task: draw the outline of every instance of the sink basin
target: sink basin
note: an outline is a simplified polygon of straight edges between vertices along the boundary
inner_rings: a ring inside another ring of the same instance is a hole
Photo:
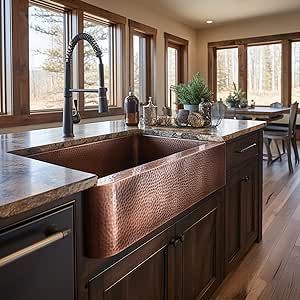
[[[84,222],[86,238],[86,251],[88,257],[97,258],[102,258],[115,255],[179,214],[194,204],[225,185],[225,143],[212,143],[181,139],[147,136],[140,134],[136,134],[67,148],[60,149],[33,155],[32,158],[41,160],[91,173],[97,174],[99,178],[96,186],[84,192]]]

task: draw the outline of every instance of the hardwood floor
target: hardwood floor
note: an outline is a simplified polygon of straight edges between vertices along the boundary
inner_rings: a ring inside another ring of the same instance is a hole
[[[287,163],[287,158],[285,155],[282,162],[276,162],[270,166],[264,165],[264,186],[263,195],[264,207],[263,230],[263,240],[260,244],[255,244],[241,263],[239,267],[226,279],[216,294],[213,299],[222,300],[227,300],[231,299],[238,300],[252,300],[256,299],[265,300],[300,300],[300,166],[296,166],[293,175],[289,175]]]

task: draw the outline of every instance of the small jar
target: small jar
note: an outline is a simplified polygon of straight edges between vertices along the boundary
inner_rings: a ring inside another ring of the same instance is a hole
[[[156,125],[157,119],[157,106],[153,105],[151,96],[149,98],[148,105],[143,106],[143,112],[144,124],[147,126],[152,126]]]

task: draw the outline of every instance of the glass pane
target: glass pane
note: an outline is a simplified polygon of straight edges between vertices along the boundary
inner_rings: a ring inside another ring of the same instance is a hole
[[[167,78],[168,80],[167,84],[168,98],[168,106],[173,110],[175,110],[176,94],[169,88],[173,85],[177,85],[179,83],[178,80],[178,50],[174,48],[170,47],[168,47],[168,74]]]
[[[293,42],[292,45],[292,102],[297,101],[299,102],[300,100],[300,42]]]
[[[64,13],[54,10],[33,5],[30,5],[29,10],[29,60],[30,82],[30,111],[39,110],[62,109],[63,105],[64,73]]]
[[[229,49],[221,49],[217,50],[217,96],[216,94],[217,99],[222,98],[224,101],[233,89],[233,83],[238,84],[238,48],[231,48]]]
[[[248,48],[248,97],[248,101],[255,100],[256,105],[264,105],[268,106],[274,102],[281,102],[281,44],[270,44],[272,45],[250,46]]]
[[[133,39],[133,73],[134,79],[133,77],[134,84],[133,89],[134,87],[135,94],[143,104],[147,102],[146,95],[146,42],[146,38],[134,34]]]
[[[3,63],[4,63],[3,56],[4,43],[3,36],[4,15],[3,12],[3,2],[4,1],[0,0],[0,114],[2,114],[5,112],[4,103],[3,91],[4,89],[4,81],[3,70],[4,72]]]
[[[102,59],[104,66],[104,74],[105,86],[108,90],[107,93],[108,103],[111,105],[112,96],[111,95],[112,90],[111,81],[111,66],[110,35],[110,27],[92,18],[84,18],[84,32],[89,34],[95,39],[99,46],[103,54]],[[84,44],[84,88],[90,89],[95,88],[99,88],[99,70],[98,66],[99,60],[95,55],[93,50],[89,43],[85,41]],[[84,93],[85,107],[98,106],[98,93]]]

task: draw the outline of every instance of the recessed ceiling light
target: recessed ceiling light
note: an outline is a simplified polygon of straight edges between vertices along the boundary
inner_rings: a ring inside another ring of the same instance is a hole
[[[213,20],[206,20],[205,23],[208,24],[212,24],[213,22]]]

